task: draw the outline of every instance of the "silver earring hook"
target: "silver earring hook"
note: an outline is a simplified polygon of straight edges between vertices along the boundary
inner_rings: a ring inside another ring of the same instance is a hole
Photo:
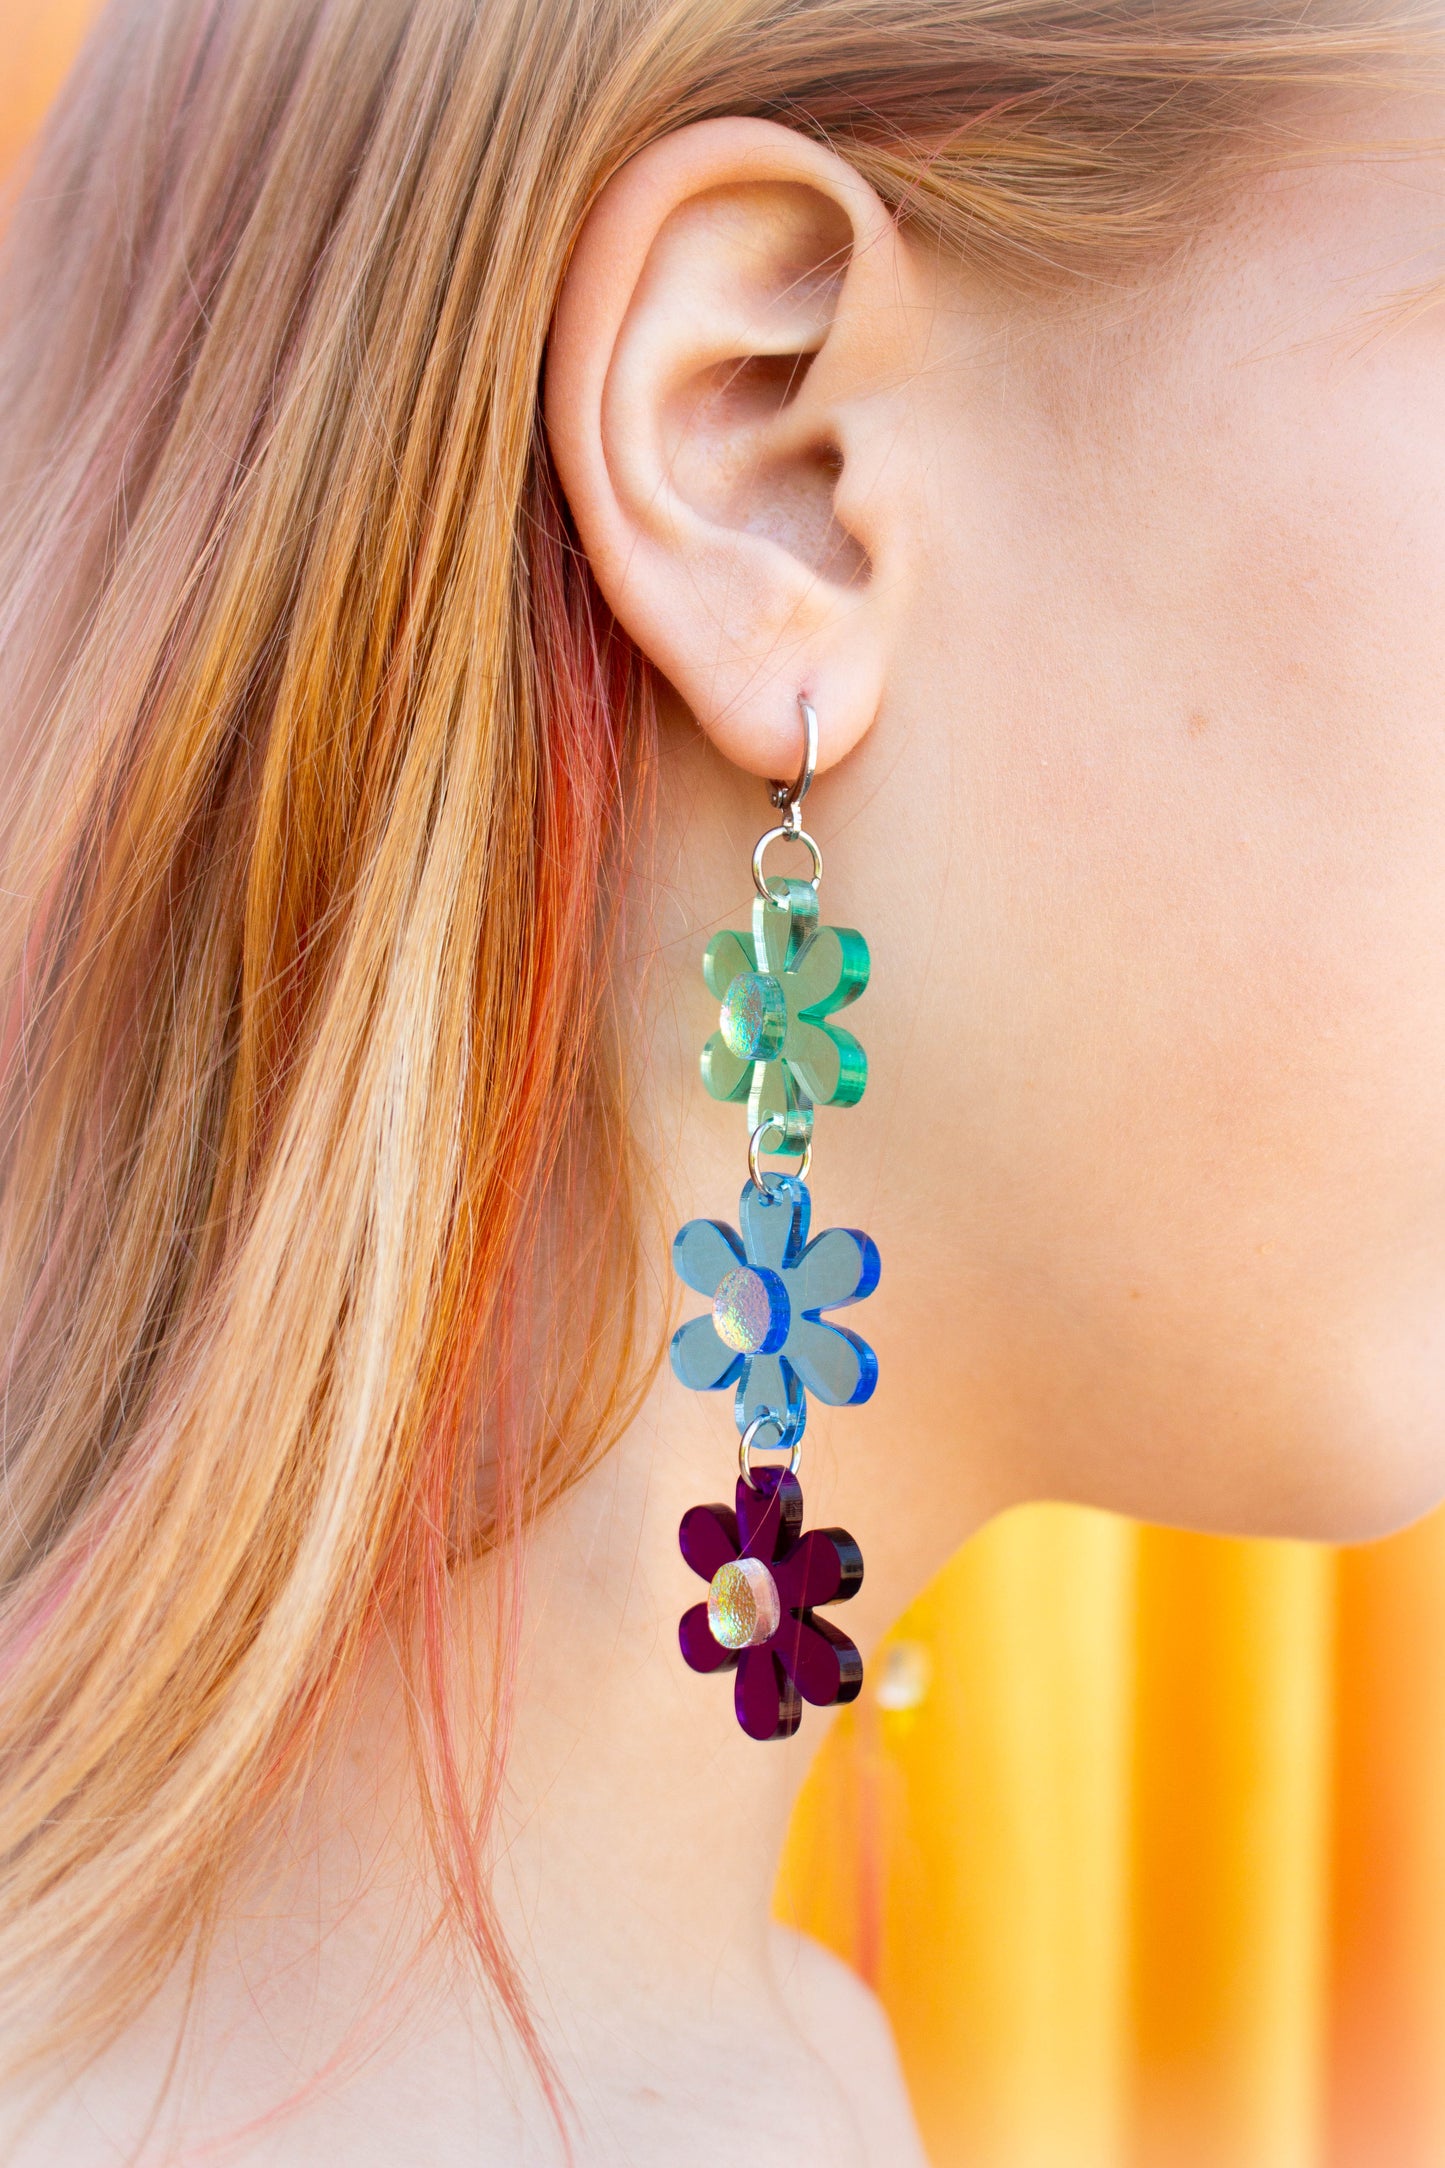
[[[803,828],[801,808],[815,774],[818,744],[817,715],[812,705],[801,692],[797,697],[805,734],[802,763],[795,781],[790,784],[774,780],[769,785],[771,804],[782,813],[781,822],[762,835],[753,852],[752,869],[756,891],[765,904],[786,908],[788,891],[785,885],[775,893],[764,871],[763,860],[769,845],[780,840],[799,843],[808,851],[812,862],[811,886],[816,895],[823,873],[822,853],[815,839]]]
[[[818,731],[816,710],[801,692],[797,698],[805,735],[802,764],[794,782],[790,784],[775,780],[770,783],[771,804],[784,814],[782,826],[788,837],[796,836],[801,830],[801,808],[815,775],[818,746]]]

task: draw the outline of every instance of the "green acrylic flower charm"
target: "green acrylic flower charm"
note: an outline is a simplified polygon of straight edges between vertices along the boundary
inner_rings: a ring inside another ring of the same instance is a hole
[[[810,1137],[815,1104],[853,1105],[862,1097],[867,1077],[866,1054],[856,1038],[829,1019],[864,991],[870,970],[867,944],[855,930],[818,925],[816,891],[807,881],[777,878],[769,882],[774,901],[755,901],[751,938],[728,930],[713,937],[703,958],[705,982],[721,1004],[719,1026],[702,1051],[701,1070],[706,1089],[716,1100],[747,1101],[751,1129],[770,1123],[769,1149],[803,1145]]]

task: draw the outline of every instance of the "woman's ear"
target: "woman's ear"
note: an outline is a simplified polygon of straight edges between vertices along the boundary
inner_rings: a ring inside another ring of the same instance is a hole
[[[586,220],[565,280],[549,349],[544,406],[553,455],[585,552],[612,611],[729,759],[762,776],[791,775],[798,762],[798,694],[805,691],[819,712],[821,768],[841,758],[866,732],[881,700],[899,591],[903,539],[900,407],[927,326],[908,250],[878,196],[852,167],[825,147],[771,121],[734,117],[692,124],[648,146],[613,177]]]

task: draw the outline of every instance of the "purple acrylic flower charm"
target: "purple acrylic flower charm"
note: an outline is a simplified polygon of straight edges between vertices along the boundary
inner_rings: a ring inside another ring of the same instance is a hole
[[[773,1467],[737,1483],[735,1511],[721,1504],[694,1507],[683,1517],[678,1538],[684,1559],[709,1586],[708,1598],[689,1609],[680,1620],[679,1637],[684,1660],[699,1673],[735,1667],[735,1711],[742,1730],[756,1740],[787,1738],[799,1728],[802,1700],[820,1707],[853,1701],[861,1689],[863,1670],[858,1650],[844,1634],[814,1614],[814,1606],[853,1597],[863,1580],[863,1556],[852,1537],[836,1527],[802,1533],[803,1497],[795,1476]]]

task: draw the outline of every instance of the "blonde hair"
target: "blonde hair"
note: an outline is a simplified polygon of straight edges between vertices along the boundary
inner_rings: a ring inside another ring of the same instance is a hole
[[[1184,237],[1231,158],[1257,152],[1271,99],[1290,86],[1358,83],[1413,42],[1423,10],[1273,0],[559,0],[115,0],[74,73],[12,221],[0,322],[0,623],[3,627],[5,987],[0,1295],[5,1353],[0,1622],[0,2017],[42,2008],[88,2040],[121,2026],[195,1932],[384,1627],[415,1687],[417,1771],[447,1892],[503,2002],[528,2025],[489,1907],[482,1849],[507,1727],[492,1711],[492,1782],[468,1798],[448,1719],[447,1590],[458,1559],[482,1545],[513,1558],[530,1516],[613,1437],[650,1360],[635,1315],[637,1210],[607,986],[617,898],[649,772],[649,677],[590,584],[551,474],[536,405],[547,330],[573,236],[606,177],[651,138],[705,115],[759,113],[830,141],[905,218],[1001,279],[1053,282],[1136,261]]]

